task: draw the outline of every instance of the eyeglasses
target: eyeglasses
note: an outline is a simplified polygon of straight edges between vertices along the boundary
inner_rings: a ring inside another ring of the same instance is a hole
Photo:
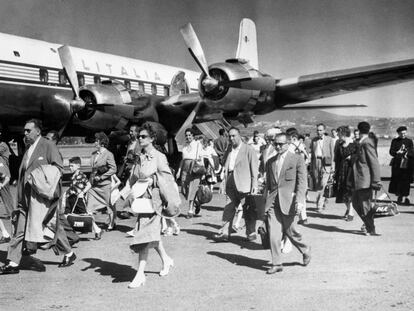
[[[137,135],[138,139],[144,139],[150,137],[147,135],[138,135],[138,137]]]

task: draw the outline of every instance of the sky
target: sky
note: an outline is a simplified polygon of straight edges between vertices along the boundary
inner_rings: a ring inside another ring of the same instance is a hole
[[[178,28],[190,21],[201,42],[209,64],[234,58],[237,46],[239,25],[242,18],[246,17],[256,21],[260,70],[277,78],[285,78],[334,70],[414,58],[414,0],[251,0],[116,0],[71,0],[1,0],[0,32],[58,43],[175,66],[198,70],[184,43]],[[328,111],[339,114],[390,117],[414,117],[414,81],[397,85],[344,95],[312,102],[316,104],[366,104],[369,108],[336,109]]]

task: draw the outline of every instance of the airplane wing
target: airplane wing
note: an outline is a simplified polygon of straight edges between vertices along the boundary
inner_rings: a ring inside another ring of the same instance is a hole
[[[294,78],[281,79],[276,84],[276,99],[282,100],[285,104],[291,104],[305,102],[348,93],[371,88],[395,84],[414,79],[414,59],[387,63],[336,71],[327,72],[316,74],[306,75]]]

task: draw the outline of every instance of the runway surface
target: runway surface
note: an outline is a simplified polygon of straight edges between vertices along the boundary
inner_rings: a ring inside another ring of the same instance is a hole
[[[78,258],[73,266],[62,269],[56,267],[62,258],[54,255],[52,251],[40,251],[34,256],[44,262],[46,272],[23,270],[17,275],[0,276],[0,310],[414,310],[414,205],[401,207],[399,216],[376,219],[377,231],[383,235],[376,237],[360,235],[361,220],[357,217],[351,222],[346,222],[341,218],[345,211],[344,204],[335,204],[332,198],[325,213],[319,214],[314,211],[315,203],[308,203],[309,226],[297,226],[305,239],[312,247],[312,260],[308,267],[302,267],[302,257],[296,249],[284,256],[284,272],[266,276],[270,251],[262,249],[260,242],[245,242],[243,232],[239,232],[230,243],[215,243],[211,237],[217,230],[225,200],[224,196],[215,193],[213,200],[204,207],[199,217],[188,220],[183,217],[177,218],[182,230],[180,236],[164,237],[165,246],[170,256],[174,258],[175,265],[168,276],[160,278],[161,261],[153,249],[146,269],[147,281],[144,287],[131,290],[126,287],[134,276],[138,257],[129,251],[130,239],[124,234],[132,228],[135,219],[118,220],[118,231],[106,232],[101,241],[93,241],[93,233],[81,235],[82,240],[74,250]],[[0,260],[5,261],[7,245],[1,244],[0,249]],[[103,223],[107,215],[98,215],[97,219]],[[27,265],[31,264],[34,260],[26,260]],[[316,196],[311,191],[311,201]]]

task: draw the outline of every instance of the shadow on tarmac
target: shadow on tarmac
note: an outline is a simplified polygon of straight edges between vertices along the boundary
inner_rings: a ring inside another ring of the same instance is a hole
[[[128,265],[124,265],[95,258],[84,258],[82,260],[90,264],[89,266],[82,269],[81,271],[85,271],[91,269],[103,276],[109,276],[113,278],[112,283],[126,282],[130,282],[135,274],[136,274],[136,270],[132,268],[132,267]]]
[[[215,251],[208,251],[207,254],[219,257],[228,261],[233,264],[236,264],[240,266],[244,266],[255,269],[263,271],[267,271],[269,267],[269,263],[267,260],[263,260],[249,257],[237,254],[224,253]]]
[[[342,219],[343,217],[343,216],[328,214],[321,213],[309,211],[307,209],[307,216],[310,217],[314,218],[329,219]]]
[[[313,229],[330,232],[335,232],[353,234],[358,235],[362,235],[361,231],[357,230],[346,230],[339,228],[335,226],[328,226],[320,224],[316,224],[312,223],[311,224],[307,224],[306,227]]]

